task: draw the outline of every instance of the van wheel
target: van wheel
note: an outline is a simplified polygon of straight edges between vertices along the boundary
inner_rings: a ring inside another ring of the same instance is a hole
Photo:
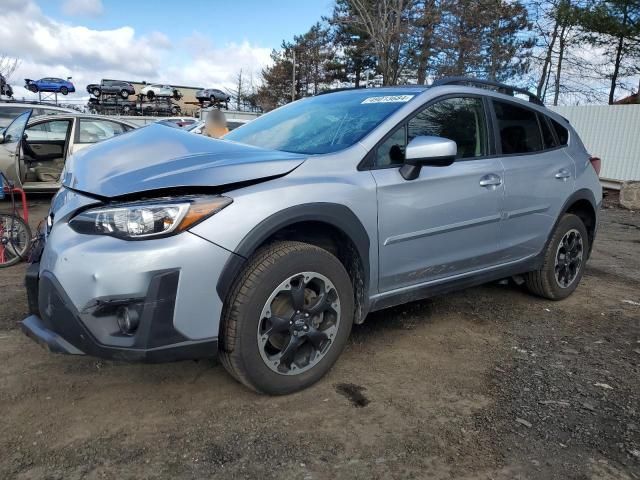
[[[589,239],[585,225],[578,216],[571,214],[565,214],[559,221],[545,250],[543,265],[539,270],[528,273],[525,277],[525,283],[530,292],[542,297],[552,300],[560,300],[569,296],[577,287],[583,275],[589,249]]]
[[[234,285],[225,305],[221,328],[220,358],[227,371],[240,382],[257,392],[276,395],[292,393],[310,386],[327,373],[343,350],[351,330],[354,309],[352,284],[344,267],[336,257],[321,248],[301,242],[284,241],[267,245],[254,255]]]

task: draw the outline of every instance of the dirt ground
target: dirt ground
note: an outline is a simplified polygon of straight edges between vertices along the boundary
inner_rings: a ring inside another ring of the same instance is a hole
[[[219,364],[207,361],[154,365],[129,364],[49,354],[16,329],[27,310],[23,286],[24,264],[0,271],[0,479],[232,479],[236,478],[357,479],[417,478],[442,479],[640,479],[640,213],[610,208],[603,210],[600,231],[583,282],[571,298],[555,303],[536,298],[514,285],[493,284],[372,314],[364,325],[355,327],[348,347],[331,372],[315,386],[298,394],[274,398],[255,395],[233,381]],[[34,202],[34,217],[46,211],[46,198]]]

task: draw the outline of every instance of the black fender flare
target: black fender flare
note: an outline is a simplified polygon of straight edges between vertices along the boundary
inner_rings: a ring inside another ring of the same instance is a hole
[[[361,260],[364,274],[364,291],[368,293],[370,270],[369,260],[370,242],[369,236],[359,218],[345,205],[326,202],[316,202],[286,208],[264,219],[250,231],[234,250],[234,254],[227,261],[217,282],[216,289],[220,299],[224,302],[234,282],[249,258],[267,239],[280,230],[296,223],[312,221],[325,223],[329,224],[345,233],[355,245]]]
[[[594,240],[597,229],[598,221],[598,212],[600,205],[596,203],[595,197],[593,193],[590,189],[584,188],[576,191],[571,194],[564,203],[549,233],[548,237],[542,250],[537,255],[535,261],[536,265],[541,266],[544,258],[544,255],[551,240],[552,235],[563,215],[578,201],[585,200],[589,202],[593,209],[595,217],[594,234]],[[588,256],[590,256],[593,245],[593,242],[590,242]]]

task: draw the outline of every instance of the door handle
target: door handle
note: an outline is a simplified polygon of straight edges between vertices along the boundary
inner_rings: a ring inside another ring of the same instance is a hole
[[[568,169],[562,168],[555,174],[555,178],[561,180],[565,180],[570,177],[571,177],[571,173],[567,170]]]
[[[489,174],[482,177],[479,182],[480,186],[490,188],[494,188],[501,185],[502,181],[501,177],[495,174]]]

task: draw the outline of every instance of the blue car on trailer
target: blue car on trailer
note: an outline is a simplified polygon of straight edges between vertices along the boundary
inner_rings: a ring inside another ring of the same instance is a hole
[[[25,88],[34,93],[42,92],[55,93],[59,93],[66,95],[71,92],[75,92],[75,87],[71,81],[53,77],[46,77],[38,80],[25,79]]]

